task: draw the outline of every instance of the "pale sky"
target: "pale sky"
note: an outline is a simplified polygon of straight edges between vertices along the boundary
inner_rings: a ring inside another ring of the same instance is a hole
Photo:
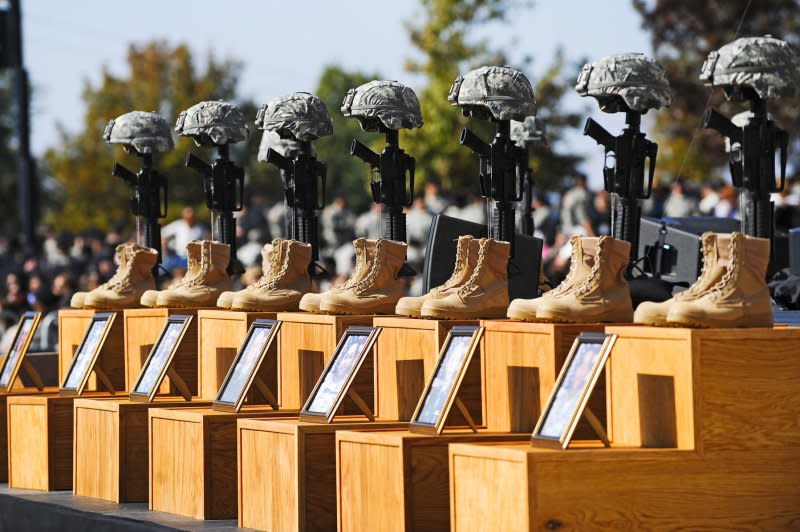
[[[57,142],[56,123],[73,132],[82,122],[84,107],[80,96],[86,79],[97,82],[102,65],[124,74],[126,48],[130,42],[143,42],[156,38],[188,43],[195,53],[203,54],[212,49],[216,55],[241,59],[245,65],[239,94],[263,103],[277,95],[301,90],[312,91],[325,64],[336,63],[350,69],[379,72],[387,79],[395,79],[417,88],[421,83],[403,70],[404,61],[414,53],[403,25],[421,12],[416,0],[277,1],[141,0],[132,3],[110,0],[21,0],[24,20],[24,58],[36,94],[33,102],[32,147],[36,156]],[[486,37],[492,46],[507,49],[513,66],[528,54],[536,59],[526,74],[533,80],[548,66],[557,47],[563,47],[568,60],[595,59],[617,52],[651,52],[649,41],[629,0],[540,0],[531,8],[516,8],[509,23],[481,28],[477,37]],[[593,141],[577,130],[566,139],[574,150],[591,156],[585,170],[596,187],[601,181],[602,153]],[[624,125],[623,117],[601,113],[594,102],[570,91],[563,103],[569,108],[582,108],[588,104],[593,116],[613,132]]]

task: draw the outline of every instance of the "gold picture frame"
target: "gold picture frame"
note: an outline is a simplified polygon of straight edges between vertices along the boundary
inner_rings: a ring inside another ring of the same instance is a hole
[[[531,442],[533,446],[566,449],[569,445],[573,434],[582,416],[586,418],[605,445],[609,445],[604,428],[600,422],[587,407],[587,403],[610,354],[617,336],[611,334],[583,332],[576,338],[562,367],[546,405],[532,433]]]
[[[277,410],[278,406],[274,393],[262,382],[257,378],[257,374],[270,348],[273,344],[282,325],[282,321],[269,319],[258,319],[253,321],[243,342],[229,369],[216,397],[212,405],[213,409],[221,411],[236,412],[240,410],[249,389],[255,383],[273,409]]]
[[[180,391],[185,400],[191,401],[191,394],[183,381],[171,368],[172,362],[193,318],[191,315],[170,315],[164,325],[157,341],[154,345],[145,361],[129,396],[132,401],[152,402],[159,390],[164,379],[168,374],[175,385]]]
[[[441,434],[454,403],[475,432],[475,424],[465,406],[457,397],[459,389],[479,344],[484,328],[477,326],[454,326],[450,330],[441,350],[435,369],[422,394],[409,424],[409,430],[413,432],[432,434]]]
[[[7,393],[12,390],[21,368],[25,366],[37,389],[42,390],[44,386],[38,373],[32,366],[27,366],[25,357],[38,327],[41,317],[41,312],[25,312],[20,318],[10,349],[0,369],[0,393]]]
[[[59,390],[60,395],[81,395],[92,371],[96,371],[98,379],[113,393],[113,388],[104,373],[95,367],[103,345],[116,317],[116,312],[100,312],[93,315],[85,334],[71,362],[68,370]]]
[[[372,410],[356,391],[351,388],[356,376],[372,350],[382,329],[381,327],[350,326],[342,335],[330,360],[323,371],[301,410],[299,416],[300,420],[321,423],[331,423],[346,396],[350,397],[368,420],[373,421],[374,417]]]

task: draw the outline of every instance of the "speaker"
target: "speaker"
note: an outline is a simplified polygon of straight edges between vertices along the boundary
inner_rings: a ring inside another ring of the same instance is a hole
[[[464,235],[471,235],[477,238],[485,238],[487,234],[487,226],[439,214],[434,216],[428,238],[423,269],[423,289],[426,293],[432,288],[443,284],[453,272],[457,248],[457,237]],[[509,277],[509,299],[520,298],[532,299],[538,296],[538,285],[543,241],[539,238],[516,234],[514,245],[514,256],[509,263],[508,269]]]
[[[647,273],[671,282],[692,284],[699,275],[702,264],[702,253],[700,247],[700,236],[705,232],[729,233],[740,230],[740,220],[728,218],[702,217],[659,218],[641,217],[638,257],[644,257],[644,263],[640,266]]]

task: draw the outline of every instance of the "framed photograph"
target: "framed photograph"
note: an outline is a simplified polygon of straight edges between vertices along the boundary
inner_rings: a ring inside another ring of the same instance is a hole
[[[60,390],[61,393],[78,395],[82,393],[99,355],[105,340],[116,316],[116,313],[95,313],[85,334],[73,358]]]
[[[13,386],[23,362],[23,360],[38,326],[41,316],[40,312],[26,312],[20,319],[11,347],[7,355],[0,371],[0,392],[8,392]]]
[[[176,352],[187,330],[192,319],[192,315],[170,315],[156,343],[153,347],[145,362],[137,380],[130,394],[130,399],[151,402],[156,395],[171,365]]]
[[[581,333],[575,340],[560,372],[546,406],[535,427],[532,437],[533,445],[566,449],[585,409],[592,391],[607,360],[617,336],[600,333]],[[592,414],[586,417],[605,442],[605,430]]]
[[[300,412],[300,419],[309,421],[330,423],[333,419],[364,361],[370,353],[381,331],[381,327],[362,327],[352,326],[347,329],[338,343],[330,361],[324,370]],[[354,399],[367,417],[372,417],[372,413],[368,406],[360,404],[361,399]]]
[[[238,412],[254,379],[281,326],[282,322],[277,320],[259,319],[253,322],[221,386],[218,394],[213,404],[213,409]]]
[[[409,426],[411,431],[438,434],[442,431],[453,404],[457,399],[458,390],[475,352],[478,347],[483,328],[476,326],[454,326],[450,331],[440,354],[435,370],[424,391],[413,415]]]

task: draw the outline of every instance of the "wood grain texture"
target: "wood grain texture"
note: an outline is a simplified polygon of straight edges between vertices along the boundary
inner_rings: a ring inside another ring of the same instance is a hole
[[[263,408],[245,406],[240,413],[229,413],[216,411],[209,408],[170,408],[149,410],[150,509],[178,514],[199,519],[231,519],[236,517],[238,505],[237,437],[236,424],[238,419],[250,417],[297,417],[297,412],[276,412]]]
[[[73,357],[79,346],[95,312],[94,310],[76,309],[60,309],[58,312],[58,382],[61,383],[65,377],[71,363]]]
[[[229,311],[231,310],[197,310],[197,333],[199,354],[197,370],[198,374],[199,398],[206,400],[214,400],[236,354],[243,341],[252,322],[256,319],[275,319],[275,313]],[[266,382],[267,386],[274,387],[276,383]]]
[[[434,371],[439,352],[450,328],[456,325],[477,325],[478,321],[459,321],[433,320],[393,317],[375,317],[372,325],[382,327],[382,331],[377,340],[375,350],[376,370],[375,379],[376,401],[376,417],[385,420],[410,420],[428,379]]]
[[[293,420],[244,419],[238,420],[239,446],[239,526],[261,530],[280,531],[300,531],[335,530],[337,521],[336,504],[336,471],[335,432],[341,430],[405,429],[408,423],[394,422],[366,422],[362,418],[344,416],[327,425]]]
[[[448,444],[456,442],[522,441],[529,439],[529,434],[514,434],[451,432],[436,436],[421,435],[405,431],[338,431],[336,435],[336,451],[338,483],[337,503],[339,532],[371,530],[392,531],[445,531],[450,529]]]
[[[333,353],[340,337],[349,326],[371,326],[373,316],[344,316],[322,315],[298,312],[278,313],[277,318],[283,322],[278,339],[278,402],[282,409],[300,409],[304,403]]]

